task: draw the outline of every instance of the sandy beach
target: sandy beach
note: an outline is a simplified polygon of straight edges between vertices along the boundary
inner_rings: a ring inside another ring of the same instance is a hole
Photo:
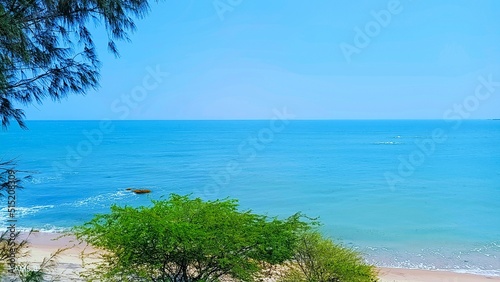
[[[95,251],[85,244],[80,242],[73,236],[62,236],[63,234],[35,232],[29,236],[30,248],[29,246],[30,253],[29,257],[18,260],[21,262],[29,262],[35,266],[43,261],[44,258],[49,256],[60,248],[70,248],[61,253],[58,260],[59,264],[55,270],[60,281],[82,281],[77,274],[85,268],[80,257],[83,250],[86,254]],[[457,273],[445,271],[438,271],[407,269],[385,268],[380,268],[379,276],[381,282],[418,282],[422,281],[429,282],[487,282],[500,281],[500,277],[483,276],[477,275]],[[86,264],[97,261],[94,259],[85,259]]]
[[[18,263],[29,263],[33,269],[37,269],[44,259],[49,257],[60,249],[66,249],[57,256],[57,267],[50,273],[54,275],[54,281],[85,281],[79,277],[79,273],[83,270],[90,264],[98,260],[91,257],[91,254],[96,250],[83,242],[81,242],[73,236],[60,233],[33,232],[29,236],[28,256],[24,257],[18,259]],[[83,262],[81,256],[82,252],[89,254]],[[19,238],[26,238],[27,233],[23,233]]]

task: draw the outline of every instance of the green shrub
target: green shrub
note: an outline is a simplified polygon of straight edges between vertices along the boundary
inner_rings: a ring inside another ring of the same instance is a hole
[[[113,206],[110,214],[96,215],[93,220],[75,229],[77,236],[105,251],[103,262],[94,269],[88,278],[100,281],[174,281],[178,282],[197,281],[218,281],[221,277],[250,281],[261,271],[262,263],[279,264],[291,259],[300,234],[307,228],[308,224],[300,220],[300,214],[296,214],[285,220],[254,214],[249,211],[239,211],[236,200],[203,201],[199,199],[191,199],[186,196],[173,195],[167,200],[153,201],[153,206],[136,208]]]
[[[308,232],[301,237],[298,244],[294,258],[295,265],[283,277],[280,282],[370,282],[377,281],[377,274],[374,267],[365,263],[360,255],[356,252],[350,249],[337,244],[328,239],[323,238],[318,232]]]

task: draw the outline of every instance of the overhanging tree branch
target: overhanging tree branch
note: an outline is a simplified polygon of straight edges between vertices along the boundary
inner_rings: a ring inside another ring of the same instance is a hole
[[[115,40],[129,40],[128,33],[135,30],[134,18],[142,18],[149,10],[148,0],[0,0],[0,119],[4,128],[8,126],[12,119],[24,128],[24,112],[15,105],[22,104],[27,105],[35,101],[41,104],[47,96],[56,101],[70,94],[84,95],[89,88],[98,88],[100,64],[94,46],[92,35],[86,26],[92,21],[102,23],[108,35],[108,50],[118,56]]]

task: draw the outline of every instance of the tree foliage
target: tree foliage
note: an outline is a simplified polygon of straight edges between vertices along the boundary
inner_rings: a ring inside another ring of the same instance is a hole
[[[99,70],[100,66],[89,24],[93,22],[95,26],[104,25],[108,38],[108,49],[118,56],[115,40],[128,40],[128,33],[135,29],[134,18],[142,18],[149,10],[148,0],[0,0],[0,117],[3,128],[7,126],[12,118],[16,120],[21,127],[25,127],[23,110],[15,107],[20,104],[27,105],[34,102],[41,103],[43,99],[49,97],[57,101],[71,93],[84,94],[89,89],[98,87]]]
[[[294,260],[296,267],[291,269],[280,282],[371,282],[378,281],[376,270],[373,266],[366,264],[358,253],[350,249],[337,244],[328,239],[323,238],[318,232],[305,232],[298,242]]]
[[[12,254],[17,258],[25,255],[25,249],[27,244],[28,244],[27,240],[18,240],[20,232],[15,232],[11,234],[11,232],[7,230],[0,234],[0,276],[7,271]]]
[[[21,171],[16,168],[16,164],[15,160],[4,161],[0,160],[0,198],[6,196],[6,192],[8,192],[9,188],[13,186],[13,189],[17,190],[19,189],[23,189],[22,182],[24,180],[29,180],[33,178],[29,173],[35,173],[31,171]],[[14,179],[9,179],[9,177],[12,173],[15,175]],[[13,200],[10,194],[9,201],[15,200],[15,195]]]
[[[301,214],[296,214],[284,220],[255,214],[249,211],[239,211],[237,201],[230,200],[203,201],[199,198],[191,199],[187,196],[172,195],[168,200],[154,201],[152,207],[142,207],[138,208],[113,206],[110,214],[101,214],[94,217],[91,221],[76,229],[76,234],[93,245],[105,251],[103,263],[96,269],[92,270],[93,278],[102,281],[217,281],[223,277],[251,281],[261,269],[262,262],[278,264],[292,258],[299,233],[303,232],[310,225],[301,220]]]

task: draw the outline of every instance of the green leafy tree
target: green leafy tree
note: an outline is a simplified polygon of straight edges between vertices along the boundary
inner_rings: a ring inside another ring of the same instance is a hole
[[[187,196],[171,195],[168,200],[154,201],[152,206],[139,208],[112,206],[110,214],[101,214],[82,226],[76,228],[76,235],[103,251],[103,262],[96,267],[89,278],[101,281],[173,281],[177,282],[198,281],[218,281],[223,277],[251,281],[261,269],[262,263],[279,264],[293,257],[299,234],[308,228],[309,224],[301,220],[301,214],[296,214],[284,220],[256,214],[249,211],[239,211],[237,201],[230,200],[203,201],[199,198],[191,199]]]
[[[35,102],[40,103],[49,96],[52,100],[58,101],[69,94],[85,94],[87,90],[98,87],[99,70],[100,66],[89,24],[93,23],[103,25],[108,35],[108,49],[118,56],[115,40],[128,40],[128,33],[135,29],[134,18],[142,18],[149,10],[148,0],[0,0],[0,118],[3,127],[7,127],[12,119],[16,120],[21,127],[25,128],[24,119],[25,115],[22,109],[16,108],[18,104],[27,105]]]
[[[350,249],[337,244],[328,239],[323,238],[318,232],[305,232],[299,241],[294,258],[295,266],[290,269],[280,282],[371,282],[378,281],[376,270],[372,265],[366,264],[358,253]]]

